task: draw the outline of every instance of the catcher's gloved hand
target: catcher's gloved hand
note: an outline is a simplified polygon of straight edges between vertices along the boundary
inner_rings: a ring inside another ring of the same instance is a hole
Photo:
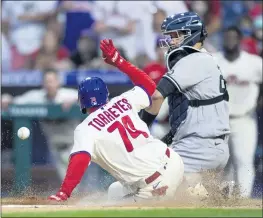
[[[117,67],[121,63],[123,59],[120,54],[118,50],[117,50],[113,44],[112,40],[110,38],[109,40],[105,39],[100,41],[100,48],[102,52],[102,56],[104,61],[109,64]]]
[[[66,201],[68,198],[67,194],[63,192],[59,191],[61,192],[59,192],[55,195],[52,195],[48,197],[48,200],[60,202],[61,201]]]

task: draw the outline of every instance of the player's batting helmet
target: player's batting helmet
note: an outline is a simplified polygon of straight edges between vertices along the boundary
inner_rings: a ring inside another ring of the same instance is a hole
[[[168,16],[163,22],[161,26],[161,30],[165,37],[165,38],[160,40],[161,47],[167,47],[169,48],[169,52],[179,47],[184,46],[193,46],[198,42],[202,42],[207,36],[207,32],[203,23],[197,13],[193,12],[187,12],[183,13],[177,14],[170,16]],[[176,38],[180,39],[179,43],[176,47],[175,45],[171,43],[172,39],[171,35]]]
[[[106,104],[109,94],[107,87],[103,80],[97,77],[88,77],[80,82],[78,89],[78,98],[80,105],[82,113],[86,113],[86,108],[96,107],[101,105]]]

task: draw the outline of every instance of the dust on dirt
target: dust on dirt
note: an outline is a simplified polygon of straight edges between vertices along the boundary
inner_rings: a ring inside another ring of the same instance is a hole
[[[235,192],[231,197],[227,197],[220,188],[220,173],[216,173],[212,171],[203,173],[203,179],[202,181],[209,194],[208,198],[202,198],[189,196],[182,192],[177,193],[175,200],[165,201],[149,201],[141,203],[137,203],[117,205],[107,205],[106,200],[105,193],[96,193],[95,195],[87,196],[84,194],[73,195],[66,203],[54,203],[47,200],[47,197],[40,197],[38,193],[31,193],[24,196],[2,199],[2,208],[3,212],[32,211],[41,211],[64,210],[92,210],[99,209],[97,210],[110,209],[136,209],[159,208],[241,208],[262,209],[262,200],[248,199],[243,199]]]

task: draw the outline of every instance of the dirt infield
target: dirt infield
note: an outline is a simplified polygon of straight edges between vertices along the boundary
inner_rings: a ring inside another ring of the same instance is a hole
[[[141,203],[128,203],[120,205],[109,205],[107,202],[107,193],[97,193],[91,196],[87,196],[81,192],[82,196],[75,194],[65,203],[54,204],[47,200],[47,197],[38,197],[39,193],[27,195],[23,197],[9,198],[2,199],[2,210],[4,213],[21,211],[26,212],[46,211],[77,210],[99,210],[110,209],[117,210],[126,209],[169,208],[215,208],[248,209],[262,209],[262,200],[244,199],[237,196],[239,195],[234,195],[230,198],[227,198],[219,189],[217,178],[208,175],[206,178],[212,178],[206,181],[206,186],[210,196],[206,198],[196,198],[185,194],[187,193],[183,191],[182,192],[178,191],[176,195],[176,200],[170,201],[149,201]],[[182,188],[177,190],[186,190]]]

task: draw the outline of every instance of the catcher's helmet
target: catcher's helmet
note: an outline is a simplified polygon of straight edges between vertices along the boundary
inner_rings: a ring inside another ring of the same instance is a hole
[[[106,104],[109,94],[107,87],[103,80],[97,77],[88,77],[80,82],[78,89],[78,98],[80,105],[81,110],[84,114],[86,113],[86,109],[89,108],[95,107]]]
[[[181,13],[170,16],[167,17],[163,22],[161,26],[161,30],[165,38],[160,40],[160,43],[161,47],[167,47],[169,48],[169,52],[179,47],[184,46],[193,46],[198,42],[202,42],[207,36],[207,32],[203,23],[197,13],[193,12],[184,12],[186,13]],[[181,39],[179,45],[175,46],[176,45],[171,44],[172,38],[171,36],[172,34],[179,39]]]

